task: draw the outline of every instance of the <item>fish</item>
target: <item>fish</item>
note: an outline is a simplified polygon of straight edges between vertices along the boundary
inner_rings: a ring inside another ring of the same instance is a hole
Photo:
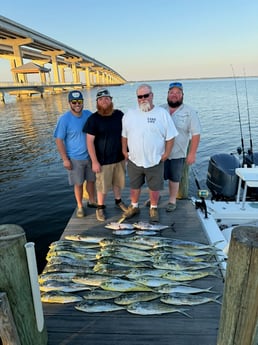
[[[158,234],[158,232],[153,230],[144,230],[140,229],[142,230],[138,230],[134,233],[136,233],[136,235],[145,236],[154,236]]]
[[[206,288],[200,288],[183,285],[176,285],[178,286],[167,284],[165,284],[160,287],[159,287],[154,290],[155,291],[159,293],[172,293],[177,292],[187,294],[194,294],[208,292],[214,292],[210,290],[212,289],[212,287]]]
[[[72,248],[73,250],[88,249],[92,249],[97,248],[99,247],[98,243],[90,243],[77,241],[67,240],[60,240],[52,242],[49,246],[50,251],[51,250],[55,250],[57,248]]]
[[[156,299],[161,296],[161,294],[152,292],[130,292],[126,293],[123,293],[119,296],[114,299],[114,301],[116,304],[123,305],[128,305],[135,302],[144,301],[149,301],[155,299]]]
[[[131,269],[127,275],[126,273],[126,277],[130,279],[138,279],[136,278],[148,275],[147,276],[157,277],[161,277],[167,272],[171,272],[168,270],[159,269],[151,268],[133,268],[135,269]]]
[[[122,293],[117,291],[101,290],[95,290],[91,291],[85,291],[82,296],[84,298],[82,299],[91,300],[98,300],[113,299],[119,297]]]
[[[100,286],[101,283],[111,278],[110,277],[110,276],[98,274],[94,273],[96,274],[75,275],[72,279],[72,282],[79,284],[85,284],[91,286]]]
[[[121,230],[130,229],[134,229],[134,225],[129,223],[122,223],[116,222],[112,222],[105,225],[105,228],[113,230]]]
[[[152,249],[152,245],[148,244],[144,244],[140,243],[132,237],[133,238],[127,238],[125,242],[123,239],[116,238],[112,238],[108,239],[109,238],[102,239],[99,243],[101,247],[109,246],[111,245],[124,246],[132,248],[134,248],[142,250],[147,250]]]
[[[64,250],[60,251],[49,251],[46,257],[47,262],[48,261],[53,257],[55,256],[60,257],[67,257],[76,260],[95,260],[96,258],[96,253],[99,251],[95,250],[90,250],[88,251],[83,253],[75,252],[67,250]]]
[[[153,224],[146,222],[140,221],[142,222],[137,222],[133,223],[134,228],[142,230],[149,230],[158,231],[163,230],[169,228],[169,226],[160,224]]]
[[[97,262],[93,269],[93,271],[103,274],[105,274],[113,276],[125,276],[130,273],[130,272],[132,268],[127,266],[122,266],[115,264],[111,264],[107,263],[105,264],[103,263]]]
[[[38,276],[38,280],[39,284],[40,284],[47,281],[51,280],[60,281],[70,281],[72,277],[73,277],[77,274],[76,273],[70,272],[59,272],[57,273],[47,273],[43,274],[43,273]]]
[[[165,284],[170,284],[170,286],[172,282],[171,280],[160,277],[154,277],[145,275],[145,276],[135,278],[135,280],[136,282],[147,286],[151,288],[154,287],[160,287]],[[174,285],[178,285],[180,283],[178,282],[174,282]]]
[[[106,250],[108,251],[103,251],[99,252],[96,256],[98,260],[99,259],[107,257],[107,258],[110,257],[121,259],[133,262],[139,262],[150,261],[150,257],[139,254],[133,253],[135,254],[130,254],[129,252],[115,251],[110,251]]]
[[[154,260],[153,265],[155,268],[162,269],[172,270],[177,271],[190,270],[192,271],[205,269],[209,268],[213,268],[219,265],[217,263],[195,262],[187,260],[161,260],[158,259]]]
[[[45,303],[57,303],[64,304],[78,302],[82,301],[83,299],[84,298],[79,295],[76,295],[68,292],[58,291],[49,291],[41,294],[41,301]]]
[[[52,281],[48,281],[41,284],[39,284],[40,291],[45,292],[56,290],[56,291],[71,292],[81,291],[85,290],[89,290],[93,287],[89,286],[84,285],[86,284],[79,284],[71,282],[65,282],[67,283],[55,281],[54,280]]]
[[[114,235],[119,236],[127,236],[132,234],[136,232],[135,231],[134,229],[124,229],[120,230],[115,230],[111,233]]]
[[[88,243],[93,243],[97,244],[98,243],[103,239],[106,237],[84,236],[86,235],[73,234],[75,235],[67,235],[66,234],[65,239],[72,241],[80,241]]]
[[[99,312],[108,312],[126,309],[124,307],[109,301],[91,300],[85,300],[85,301],[78,303],[80,304],[75,305],[75,309],[76,309],[80,311],[92,313]]]
[[[100,287],[105,290],[116,291],[124,292],[135,291],[152,291],[151,288],[148,287],[144,285],[140,284],[136,282],[130,281],[120,278],[112,278],[108,280],[102,283],[101,283]]]
[[[189,281],[198,279],[203,278],[209,276],[219,276],[216,272],[218,271],[216,270],[199,270],[195,271],[170,271],[166,272],[161,276],[167,279],[178,281]]]
[[[90,260],[84,259],[86,260],[80,259],[82,260],[76,260],[76,258],[74,258],[66,256],[53,256],[47,259],[49,265],[57,264],[62,265],[66,264],[67,265],[81,267],[89,268],[94,267],[96,259],[95,257],[95,260]]]
[[[187,309],[181,309],[170,306],[165,304],[161,302],[153,301],[143,301],[139,302],[136,302],[131,304],[127,306],[126,310],[131,313],[141,315],[156,315],[168,313],[178,312],[188,317],[192,317],[190,315],[186,313]]]
[[[110,256],[106,256],[98,260],[98,262],[106,264],[113,264],[121,266],[129,267],[134,268],[141,268],[139,267],[146,268],[151,268],[153,264],[148,261],[133,261],[120,258],[118,258]]]
[[[214,302],[219,304],[223,304],[217,299],[221,297],[220,295],[216,296],[213,298],[208,297],[204,296],[188,294],[176,292],[169,294],[165,294],[160,297],[160,301],[167,304],[178,305],[197,305],[206,303],[210,302]]]
[[[126,253],[129,255],[138,255],[151,257],[152,256],[150,252],[145,250],[141,250],[136,248],[133,248],[125,246],[107,246],[100,249],[101,252],[114,253],[119,252]]]
[[[90,267],[86,267],[75,265],[68,263],[62,263],[62,260],[59,259],[59,263],[49,263],[49,261],[42,272],[42,274],[57,273],[75,273],[79,274],[82,273],[82,274],[86,273],[90,273],[92,272],[92,268]],[[93,265],[92,267],[94,267],[94,264],[92,260],[91,262]]]

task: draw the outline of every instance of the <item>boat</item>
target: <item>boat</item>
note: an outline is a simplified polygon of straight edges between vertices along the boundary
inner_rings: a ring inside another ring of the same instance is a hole
[[[218,248],[219,257],[218,257],[222,270],[226,271],[227,256],[231,237],[232,230],[237,226],[253,226],[258,227],[258,154],[245,155],[245,159],[241,163],[237,155],[221,153],[211,156],[209,162],[206,183],[208,190],[201,190],[197,179],[198,197],[192,197],[192,201],[197,211],[200,220],[210,242]]]

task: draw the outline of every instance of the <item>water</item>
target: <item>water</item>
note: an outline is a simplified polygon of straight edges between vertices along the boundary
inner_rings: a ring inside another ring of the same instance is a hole
[[[6,224],[10,223],[21,225],[25,232],[27,240],[35,243],[39,272],[45,264],[44,259],[50,243],[58,239],[63,231],[76,206],[72,187],[68,186],[67,175],[57,152],[53,136],[53,130],[58,117],[68,108],[67,99],[67,93],[54,95],[45,95],[43,99],[36,97],[17,101],[14,97],[6,96],[6,104],[0,104],[0,224]],[[209,157],[215,153],[225,152],[226,153],[235,152],[237,147],[241,145],[241,129],[246,150],[250,143],[250,134],[248,122],[247,99],[249,104],[249,111],[254,151],[257,152],[258,106],[258,78],[250,78],[246,80],[248,99],[246,96],[245,79],[237,79],[237,97],[233,79],[222,79],[188,80],[184,81],[185,102],[198,110],[202,126],[202,135],[195,167],[201,187],[206,188],[205,183]],[[110,88],[115,106],[123,111],[136,104],[135,91],[138,83]],[[149,83],[153,86],[154,104],[161,104],[166,102],[166,95],[169,81],[156,81]],[[95,99],[96,89],[83,91],[85,98],[85,108],[95,111]],[[190,194],[195,193],[196,187],[191,173]],[[238,111],[237,98],[239,102],[240,116]]]

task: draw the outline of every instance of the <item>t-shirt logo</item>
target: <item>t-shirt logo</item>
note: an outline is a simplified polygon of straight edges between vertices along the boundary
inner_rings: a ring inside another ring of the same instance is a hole
[[[147,120],[148,123],[155,123],[156,122],[156,118],[150,117],[148,117]]]

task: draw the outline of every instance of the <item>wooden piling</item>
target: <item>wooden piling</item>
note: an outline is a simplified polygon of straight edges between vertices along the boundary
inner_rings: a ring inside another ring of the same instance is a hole
[[[0,225],[0,291],[6,293],[10,306],[11,311],[17,331],[21,345],[43,345],[47,344],[47,334],[45,326],[41,332],[38,331],[36,321],[29,275],[26,255],[26,251],[24,245],[26,242],[25,234],[22,228],[16,225],[10,224]]]
[[[21,345],[16,327],[14,321],[9,302],[7,296],[7,294],[1,292],[0,295],[0,339],[2,340],[2,344],[5,345]]]
[[[219,330],[217,345],[258,345],[258,227],[246,226],[239,226],[233,229],[229,248],[226,278],[223,296]]]

